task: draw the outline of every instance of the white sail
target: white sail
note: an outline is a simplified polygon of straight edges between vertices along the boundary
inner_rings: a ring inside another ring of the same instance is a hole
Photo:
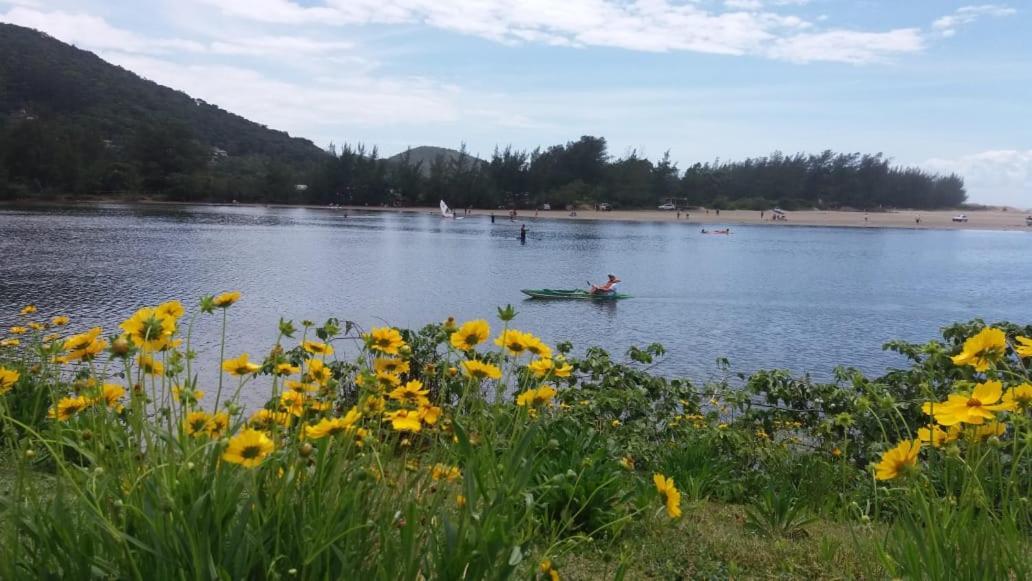
[[[442,217],[447,218],[453,218],[454,214],[442,199],[440,202],[440,208]]]

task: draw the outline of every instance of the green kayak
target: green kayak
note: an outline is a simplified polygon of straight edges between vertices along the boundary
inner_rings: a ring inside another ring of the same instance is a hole
[[[580,300],[614,300],[631,298],[631,295],[620,293],[594,294],[579,289],[575,290],[539,289],[522,289],[521,292],[532,298],[541,299],[557,299]]]

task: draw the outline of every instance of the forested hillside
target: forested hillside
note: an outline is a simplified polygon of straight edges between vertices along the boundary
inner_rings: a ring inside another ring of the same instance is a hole
[[[145,196],[187,201],[214,201],[434,205],[443,198],[456,207],[531,207],[546,203],[559,207],[607,202],[622,208],[652,207],[668,198],[683,206],[760,209],[772,206],[873,209],[881,207],[935,208],[959,206],[966,198],[963,181],[957,175],[935,176],[916,168],[898,167],[882,154],[834,153],[784,155],[780,153],[742,161],[697,163],[681,171],[668,155],[654,162],[633,152],[617,159],[609,154],[605,138],[593,136],[530,151],[505,147],[483,160],[466,151],[424,146],[384,159],[375,148],[347,144],[324,151],[312,143],[266,127],[112,65],[94,55],[27,28],[0,23],[0,199],[95,195],[134,197]]]

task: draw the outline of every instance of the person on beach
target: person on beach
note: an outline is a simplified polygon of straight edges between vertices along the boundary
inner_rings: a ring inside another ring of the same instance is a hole
[[[527,231],[524,223],[522,226],[521,224],[520,235],[520,240],[522,244],[526,244],[526,235]]]
[[[760,211],[760,216],[761,222],[764,218],[765,211],[764,213],[764,211]]]
[[[491,222],[492,224],[495,223],[495,216],[493,212],[491,212],[490,217]]]
[[[616,292],[618,284],[622,281],[613,274],[607,274],[608,279],[607,282],[601,285],[591,285],[589,292],[591,294],[611,294]]]

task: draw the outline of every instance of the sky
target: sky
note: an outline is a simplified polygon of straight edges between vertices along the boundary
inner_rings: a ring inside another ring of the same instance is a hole
[[[633,151],[655,160],[667,151],[682,169],[696,162],[825,150],[884,154],[898,163],[964,176],[971,202],[1032,207],[1032,0],[992,3],[933,0],[0,0],[0,20],[38,29],[145,77],[317,144],[366,143],[387,156],[421,144],[467,149],[487,157],[497,145],[530,149],[593,135],[607,137],[611,154],[620,158]]]

